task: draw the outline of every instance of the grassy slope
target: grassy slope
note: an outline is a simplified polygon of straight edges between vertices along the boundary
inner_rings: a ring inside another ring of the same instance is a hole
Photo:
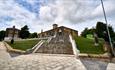
[[[15,41],[14,44],[10,44],[10,42],[7,42],[11,47],[15,49],[24,50],[24,51],[31,48],[39,42],[39,40],[26,40],[24,41]]]
[[[94,41],[91,39],[89,39],[81,37],[76,37],[75,39],[78,46],[78,48],[80,51],[80,53],[85,53],[98,54],[104,53],[103,49],[103,45],[104,41],[100,39],[99,42],[100,42],[99,46],[95,47],[97,46],[94,46]]]

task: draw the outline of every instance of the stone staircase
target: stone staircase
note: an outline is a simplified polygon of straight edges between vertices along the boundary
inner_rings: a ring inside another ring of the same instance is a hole
[[[44,42],[36,51],[36,53],[42,53],[55,54],[73,54],[72,45],[69,38],[69,34],[65,33],[64,34],[62,33],[63,34],[58,34],[53,38],[49,41],[51,42],[48,41]]]

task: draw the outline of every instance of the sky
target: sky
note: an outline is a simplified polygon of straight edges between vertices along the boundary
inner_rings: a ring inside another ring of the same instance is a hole
[[[104,19],[103,12],[101,4],[101,0],[0,0],[0,30],[5,30],[5,29],[13,26],[14,25],[19,29],[25,25],[28,25],[30,33],[31,32],[35,32],[40,33],[43,28],[43,32],[44,31],[52,29],[52,24],[58,24],[58,26],[65,26],[73,29],[78,30],[79,34],[83,31],[85,27],[91,28],[96,26],[96,24],[98,21],[105,22]],[[103,0],[106,13],[108,22],[114,29],[115,31],[115,4],[115,0]]]

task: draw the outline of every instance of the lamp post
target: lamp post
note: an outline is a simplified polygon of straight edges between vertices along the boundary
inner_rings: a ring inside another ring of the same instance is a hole
[[[109,26],[108,28],[108,23],[106,15],[104,6],[103,1],[104,0],[101,0],[102,7],[104,16],[105,19],[107,32],[110,44],[112,53],[115,57],[115,51],[114,53],[112,41],[110,35]]]

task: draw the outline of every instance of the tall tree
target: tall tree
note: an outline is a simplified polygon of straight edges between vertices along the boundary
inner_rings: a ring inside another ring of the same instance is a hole
[[[104,36],[104,32],[107,31],[106,26],[107,25],[102,22],[97,22],[96,28],[96,32],[98,36],[98,37],[103,38]]]
[[[98,36],[98,37],[103,38],[104,38],[104,32],[107,32],[107,25],[102,22],[97,22],[96,28],[96,32]],[[108,27],[109,29],[110,35],[113,39],[114,35],[114,31],[112,27],[112,26],[109,25]]]
[[[19,34],[20,38],[24,39],[28,38],[30,34],[29,29],[27,25],[25,25],[25,26],[21,28],[21,30]]]
[[[5,35],[5,31],[1,30],[3,31],[0,31],[0,41],[3,40],[4,40]]]

